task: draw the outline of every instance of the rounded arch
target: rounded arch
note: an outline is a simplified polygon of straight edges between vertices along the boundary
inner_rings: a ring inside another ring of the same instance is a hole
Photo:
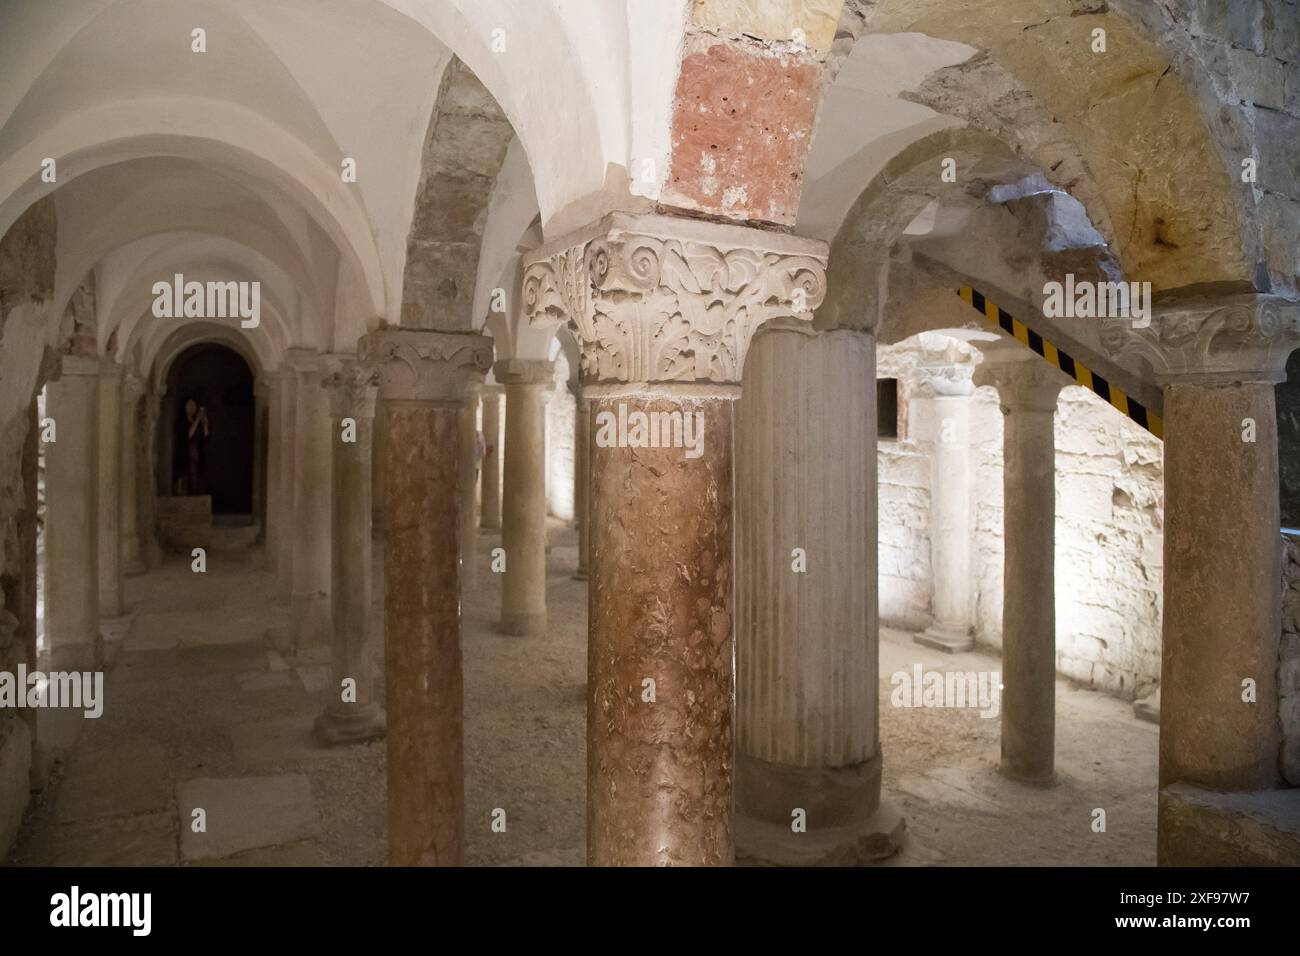
[[[1094,223],[1110,224],[1115,247],[1129,281],[1149,281],[1159,290],[1206,282],[1250,280],[1230,178],[1196,103],[1170,62],[1133,22],[1103,4],[1083,11],[1069,0],[1003,0],[955,5],[942,0],[881,0],[866,13],[866,30],[878,33],[914,32],[969,44],[984,52],[965,63],[939,70],[910,99],[965,120],[1031,153],[1046,140],[1059,140],[1053,125],[1063,126],[1097,185],[1096,196],[1081,196]],[[1098,30],[1103,31],[1105,52],[1094,51]]]
[[[278,364],[278,357],[266,351],[236,329],[204,320],[198,320],[173,330],[153,343],[141,342],[141,366],[146,372],[151,383],[156,387],[164,385],[175,362],[183,353],[197,345],[210,344],[221,345],[240,355],[256,379]]]

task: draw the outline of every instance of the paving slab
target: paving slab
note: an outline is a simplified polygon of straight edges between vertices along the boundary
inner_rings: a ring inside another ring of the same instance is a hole
[[[181,828],[181,856],[184,861],[215,860],[248,850],[294,843],[315,837],[319,829],[319,817],[312,797],[310,779],[302,774],[233,778],[199,778],[183,782],[176,791]],[[206,831],[196,833],[192,827],[196,807],[206,812]]]
[[[171,798],[171,778],[163,746],[153,741],[137,740],[94,749],[80,747],[71,758],[57,792],[54,818],[57,823],[86,822],[103,818],[136,814],[169,808]]]

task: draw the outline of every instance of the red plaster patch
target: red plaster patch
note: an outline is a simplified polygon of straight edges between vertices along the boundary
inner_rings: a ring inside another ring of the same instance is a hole
[[[795,221],[803,183],[804,165],[812,134],[820,76],[819,64],[805,57],[763,55],[739,43],[723,41],[684,55],[675,96],[670,174],[662,199],[668,204],[736,219],[759,220],[788,225]]]

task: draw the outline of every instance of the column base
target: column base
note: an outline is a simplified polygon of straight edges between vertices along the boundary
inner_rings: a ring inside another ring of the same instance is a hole
[[[500,632],[512,636],[531,636],[545,633],[547,629],[547,612],[529,613],[519,612],[517,613],[503,613],[499,626]]]
[[[1160,691],[1158,687],[1155,692],[1140,700],[1135,701],[1133,705],[1134,716],[1139,719],[1159,725],[1160,721]]]
[[[1055,772],[1054,768],[1049,770],[1044,773],[1038,772],[1023,771],[1012,769],[1003,764],[999,764],[997,770],[1003,776],[1018,783],[1033,787],[1046,789],[1056,786],[1059,781]]]
[[[330,705],[317,718],[313,727],[313,737],[320,746],[327,747],[358,743],[383,738],[386,732],[386,715],[376,704],[364,705]]]
[[[970,628],[951,625],[933,624],[923,632],[914,635],[913,640],[917,644],[948,653],[960,653],[974,649],[974,639],[970,632]]]
[[[764,866],[860,866],[880,862],[896,854],[906,841],[906,822],[898,809],[883,800],[874,815],[857,824],[798,833],[792,831],[789,824],[777,824],[738,814],[735,819],[736,865]]]

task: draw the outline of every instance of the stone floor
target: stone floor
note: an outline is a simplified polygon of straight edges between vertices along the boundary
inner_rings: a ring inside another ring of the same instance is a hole
[[[9,862],[19,864],[375,865],[384,862],[383,742],[334,750],[314,748],[308,731],[327,694],[328,660],[320,653],[286,661],[267,638],[286,626],[288,610],[255,552],[213,552],[203,576],[178,559],[127,583],[132,618],[106,681],[106,708],[100,720],[42,712],[41,736],[49,745],[50,782],[35,803]],[[890,674],[913,667],[993,670],[997,659],[977,653],[950,658],[912,644],[907,634],[885,632],[881,652],[881,726],[886,796],[904,811],[910,840],[895,864],[1154,864],[1156,728],[1135,720],[1127,703],[1058,683],[1058,784],[1048,790],[1022,786],[997,775],[998,722],[970,711],[892,708]],[[584,705],[586,586],[570,578],[577,557],[574,532],[553,524],[549,571],[550,631],[544,638],[520,639],[494,633],[500,582],[487,568],[496,537],[479,538],[479,581],[465,597],[467,863],[473,864],[578,865],[584,860]],[[496,809],[506,813],[505,833],[491,829]],[[1106,811],[1106,832],[1093,830],[1097,808]]]

